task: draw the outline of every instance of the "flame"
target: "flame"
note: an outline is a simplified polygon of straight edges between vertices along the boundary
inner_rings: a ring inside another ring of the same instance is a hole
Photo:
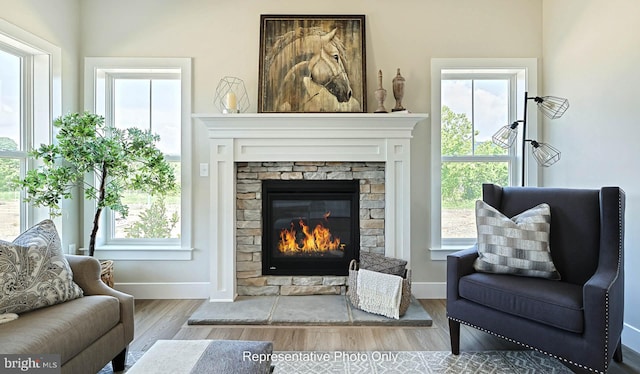
[[[345,245],[341,245],[340,238],[336,238],[332,239],[332,235],[329,229],[325,227],[321,223],[317,224],[313,230],[300,219],[298,223],[302,231],[303,237],[297,240],[297,231],[292,221],[290,229],[282,229],[280,233],[280,239],[278,248],[280,252],[288,253],[305,252],[323,252],[331,250],[343,249]],[[326,221],[330,215],[330,211],[323,215]]]

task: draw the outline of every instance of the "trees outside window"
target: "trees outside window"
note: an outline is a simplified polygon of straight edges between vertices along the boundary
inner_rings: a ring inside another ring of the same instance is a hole
[[[510,101],[511,96],[510,91],[513,81],[512,77],[502,75],[492,76],[486,72],[481,75],[448,73],[442,81],[441,136],[441,235],[443,242],[458,242],[477,238],[475,223],[475,201],[481,198],[482,183],[494,183],[504,186],[510,185],[510,169],[514,159],[514,154],[493,144],[491,137],[495,131],[509,121]]]
[[[0,18],[0,218],[0,239],[11,241],[38,220],[45,218],[41,213],[35,210],[23,201],[24,193],[10,182],[23,175],[34,166],[28,157],[29,148],[37,142],[48,143],[50,139],[52,118],[60,112],[61,88],[60,83],[61,67],[61,52],[60,48],[5,21]]]

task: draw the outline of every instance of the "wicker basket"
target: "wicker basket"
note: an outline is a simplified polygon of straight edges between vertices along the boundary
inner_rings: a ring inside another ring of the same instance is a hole
[[[352,305],[360,310],[360,305],[357,293],[358,264],[355,259],[350,262],[349,270],[347,295]],[[406,312],[409,306],[411,299],[411,287],[410,270],[405,270],[405,273],[403,277],[401,300],[399,310],[399,315],[403,316]]]
[[[101,280],[108,286],[112,288],[114,287],[114,277],[113,279],[114,262],[111,260],[102,260],[104,261],[100,261],[101,267]]]

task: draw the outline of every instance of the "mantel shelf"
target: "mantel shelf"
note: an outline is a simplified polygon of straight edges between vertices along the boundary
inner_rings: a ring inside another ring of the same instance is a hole
[[[191,116],[203,122],[211,133],[210,137],[233,138],[291,138],[303,131],[309,136],[319,136],[333,138],[411,138],[411,133],[418,122],[428,119],[428,113],[389,113],[385,114],[365,113],[248,113],[239,114],[196,113]]]
[[[297,118],[301,119],[308,118],[348,118],[352,119],[357,118],[371,119],[374,118],[379,119],[388,118],[386,119],[409,118],[417,119],[424,118],[428,118],[428,114],[424,113],[347,113],[341,113],[244,113],[232,114],[210,113],[195,113],[191,115],[195,118],[205,118],[209,117],[214,118],[224,118],[229,120],[255,118],[255,119],[276,118],[292,119]]]

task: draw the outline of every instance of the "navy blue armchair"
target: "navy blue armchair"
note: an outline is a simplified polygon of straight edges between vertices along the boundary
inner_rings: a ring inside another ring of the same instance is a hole
[[[477,248],[473,247],[447,256],[447,307],[452,353],[458,355],[460,350],[460,323],[464,324],[557,358],[576,372],[606,372],[612,360],[622,362],[621,335],[623,324],[624,292],[624,225],[625,193],[618,187],[608,187],[600,189],[572,189],[529,187],[505,187],[483,184],[483,200],[508,217],[512,217],[541,203],[547,203],[551,208],[551,226],[549,240],[553,262],[561,276],[561,281],[512,275],[475,272],[473,264],[478,255]]]

